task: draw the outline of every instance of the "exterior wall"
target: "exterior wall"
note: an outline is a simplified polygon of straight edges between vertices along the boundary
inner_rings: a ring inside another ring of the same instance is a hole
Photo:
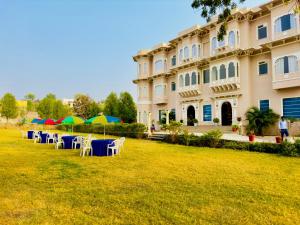
[[[245,112],[252,106],[260,106],[259,101],[268,99],[272,109],[279,114],[283,113],[282,98],[300,97],[300,38],[285,42],[296,35],[300,35],[299,14],[297,20],[296,28],[279,34],[275,33],[274,23],[277,18],[288,13],[289,6],[281,5],[275,7],[269,6],[243,12],[245,16],[241,19],[234,19],[228,23],[228,28],[224,47],[217,46],[217,50],[213,53],[211,48],[212,38],[217,36],[218,25],[209,25],[202,29],[199,25],[181,32],[177,38],[171,41],[169,45],[164,44],[157,46],[143,55],[135,58],[137,64],[149,63],[148,73],[138,74],[138,78],[135,82],[139,88],[147,86],[148,90],[148,96],[138,97],[138,111],[142,115],[151,113],[151,120],[159,121],[159,110],[170,111],[175,108],[177,121],[183,120],[184,124],[187,124],[187,109],[192,105],[195,110],[195,117],[200,125],[211,125],[213,121],[204,121],[203,110],[203,105],[211,105],[212,119],[216,117],[222,120],[222,106],[225,102],[229,102],[232,108],[232,123],[237,123],[238,116],[245,120]],[[279,57],[294,55],[298,57],[298,71],[294,73],[275,75],[275,62]],[[191,77],[192,71],[197,74],[197,84],[180,87],[179,82],[180,74],[184,77],[188,73]],[[215,65],[220,73],[219,67],[224,63],[226,70],[226,78],[214,81],[212,75],[212,69]],[[155,86],[160,84],[166,85],[165,94],[162,98],[155,97]],[[267,27],[267,38],[258,40],[258,28],[261,24]],[[262,61],[267,62],[268,66],[268,73],[260,76],[258,64]],[[235,63],[235,77],[228,77],[228,67],[230,62]],[[206,68],[210,70],[210,83],[203,83],[203,72]],[[159,59],[163,60],[163,70],[155,72],[154,68],[155,62]],[[235,46],[229,46],[228,36],[231,30],[235,35]],[[193,58],[192,49],[193,44],[197,46],[197,56]],[[183,50],[186,46],[190,51],[186,58]],[[172,67],[172,58],[176,54],[176,65]],[[176,91],[171,90],[172,81],[176,83]],[[249,12],[260,16],[250,19]],[[239,53],[230,54],[235,50],[244,51],[243,55]],[[206,31],[202,36],[199,31]],[[182,50],[182,61],[179,57]],[[145,122],[145,119],[139,121]]]

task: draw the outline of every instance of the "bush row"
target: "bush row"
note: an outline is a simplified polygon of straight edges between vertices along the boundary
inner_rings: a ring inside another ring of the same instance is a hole
[[[137,123],[134,123],[130,124],[113,124],[105,125],[105,127],[102,125],[88,125],[84,124],[80,125],[76,125],[73,127],[73,131],[76,132],[85,133],[89,133],[104,134],[104,128],[105,130],[105,134],[119,136],[125,137],[140,138],[145,138],[145,133],[146,129],[145,125]],[[72,127],[64,125],[59,125],[58,128],[60,130],[68,130]]]
[[[262,152],[267,153],[280,154],[288,156],[300,156],[300,140],[296,140],[296,143],[283,142],[282,144],[268,143],[264,143],[254,142],[256,143],[242,142],[225,140],[221,139],[213,133],[209,132],[202,136],[188,135],[169,135],[165,137],[164,141],[168,143],[193,146],[202,147],[224,148],[228,149],[239,150],[243,150],[255,152]]]

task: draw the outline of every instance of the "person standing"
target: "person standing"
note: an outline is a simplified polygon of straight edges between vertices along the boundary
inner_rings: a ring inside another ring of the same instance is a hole
[[[288,124],[284,117],[282,116],[280,121],[279,122],[279,128],[281,135],[282,141],[284,140],[284,136],[288,137],[289,136],[288,129]]]

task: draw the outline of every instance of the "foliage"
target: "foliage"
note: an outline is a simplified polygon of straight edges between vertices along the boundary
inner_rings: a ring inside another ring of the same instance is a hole
[[[281,144],[280,151],[282,155],[291,156],[297,156],[299,154],[298,151],[298,150],[295,144],[290,143],[286,141],[283,141]]]
[[[122,92],[120,95],[118,102],[118,114],[121,119],[126,123],[131,123],[136,122],[136,118],[137,114],[136,106],[131,95],[127,92]]]
[[[206,141],[208,147],[216,147],[218,144],[222,136],[223,135],[221,130],[217,129],[216,130],[212,130],[207,132],[203,134],[201,138]]]
[[[213,118],[213,123],[218,124],[219,124],[220,120],[220,119],[216,117],[217,118]]]
[[[105,127],[102,125],[92,125],[94,124],[88,125],[84,124],[76,125],[73,127],[73,131],[77,132],[88,133],[103,134],[104,132],[109,135],[121,136],[128,137],[137,138],[141,138],[145,137],[146,127],[144,124],[136,123],[132,123],[130,124],[111,124],[105,125]],[[67,131],[68,127],[68,126],[67,126],[62,125],[58,126],[58,129]]]
[[[7,93],[2,97],[1,102],[1,116],[5,117],[7,120],[8,122],[8,119],[13,119],[17,117],[18,116],[18,112],[16,99],[15,96],[10,93]]]
[[[107,97],[104,104],[104,114],[107,115],[112,116],[119,117],[118,101],[118,97],[116,93],[112,92],[107,96]]]
[[[217,35],[219,41],[224,39],[224,37],[227,33],[227,22],[228,20],[231,16],[231,10],[235,9],[237,7],[238,3],[242,3],[246,0],[227,0],[223,1],[217,0],[193,0],[192,4],[192,8],[201,10],[201,16],[207,20],[208,23],[210,21],[212,16],[216,15],[217,13],[221,12],[218,16],[218,23],[220,23],[221,24]]]
[[[183,132],[183,137],[185,145],[188,146],[190,145],[191,138],[192,136],[187,129],[184,129]]]
[[[49,94],[39,102],[37,106],[37,111],[40,117],[43,118],[47,118],[58,119],[66,116],[71,113],[69,107],[62,104],[61,100],[57,100],[54,94]]]
[[[166,125],[166,130],[168,130],[170,134],[172,143],[175,143],[177,139],[178,134],[182,131],[182,123],[176,121],[172,121],[168,124],[170,125]]]
[[[88,119],[90,115],[89,114],[90,105],[92,104],[92,99],[87,95],[81,94],[77,94],[75,97],[73,105],[73,110],[76,116],[83,117],[81,118]]]
[[[256,135],[263,135],[263,129],[268,127],[274,124],[278,121],[279,117],[280,116],[272,111],[274,110],[270,109],[262,111],[260,110],[256,107],[251,107],[246,113],[246,119],[248,120],[247,131],[249,133],[253,131]]]
[[[88,109],[88,117],[86,118],[91,118],[99,115],[101,111],[100,106],[94,101],[92,101],[89,106]]]
[[[28,112],[36,110],[35,109],[35,103],[34,105],[35,95],[33,93],[29,93],[25,95],[24,98],[27,102],[27,110]]]

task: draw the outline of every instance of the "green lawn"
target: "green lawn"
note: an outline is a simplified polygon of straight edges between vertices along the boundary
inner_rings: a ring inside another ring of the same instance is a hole
[[[13,224],[154,224],[300,224],[300,159],[267,154],[180,146],[142,140],[127,139],[124,152],[119,157],[90,157],[80,158],[78,150],[55,150],[52,145],[33,144],[30,140],[21,139],[19,131],[10,129],[6,130],[1,129],[0,137],[0,224],[6,225]]]

